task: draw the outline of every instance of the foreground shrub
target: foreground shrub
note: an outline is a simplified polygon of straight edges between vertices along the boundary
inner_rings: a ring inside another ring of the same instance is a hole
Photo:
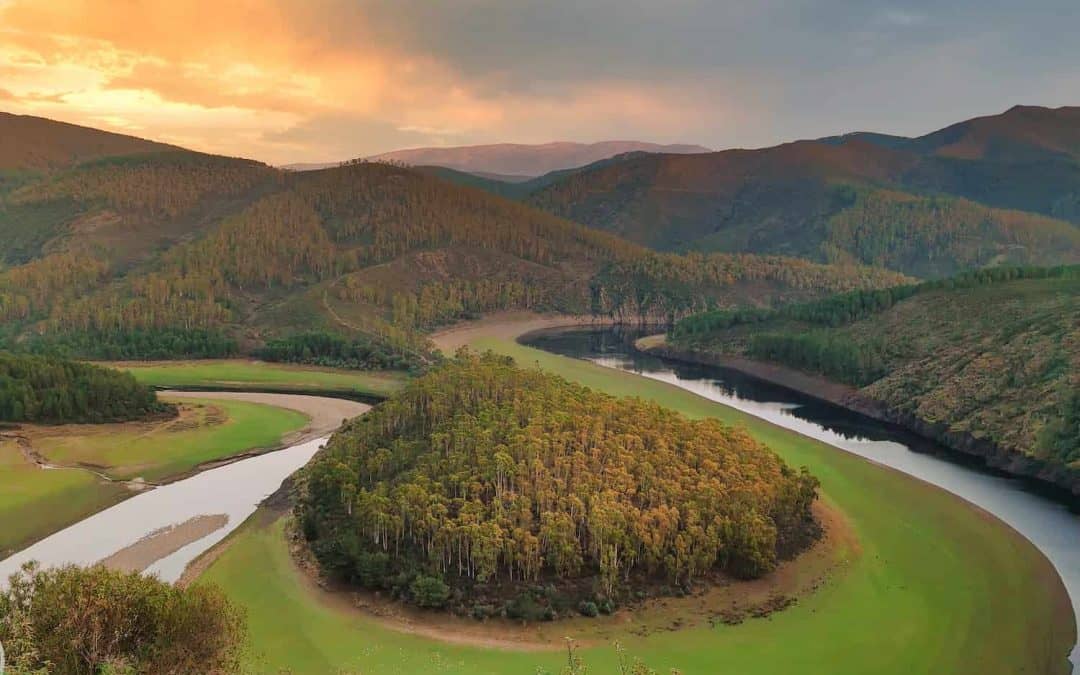
[[[59,675],[97,674],[102,672],[162,674],[179,673],[229,673],[238,671],[240,652],[247,631],[242,611],[232,605],[216,587],[199,585],[184,589],[138,573],[122,573],[99,566],[87,568],[72,566],[42,570],[31,564],[10,578],[9,587],[0,594],[0,636],[13,672],[47,672]]]

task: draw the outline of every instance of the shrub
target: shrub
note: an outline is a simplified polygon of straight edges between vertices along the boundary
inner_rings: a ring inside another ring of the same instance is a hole
[[[579,606],[579,612],[583,615],[589,617],[596,617],[599,613],[599,609],[596,603],[592,601],[582,601]]]
[[[440,578],[428,576],[418,576],[409,587],[415,604],[421,607],[440,608],[445,606],[450,594],[449,586]]]
[[[9,587],[0,594],[0,640],[4,645],[13,671],[76,674],[107,672],[169,673],[234,672],[239,668],[239,659],[246,632],[244,615],[216,587],[203,585],[181,588],[138,573],[124,573],[97,566],[86,568],[72,566],[43,570],[30,563],[10,579]]]

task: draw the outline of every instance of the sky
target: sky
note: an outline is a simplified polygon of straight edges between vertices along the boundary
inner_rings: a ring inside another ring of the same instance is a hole
[[[0,0],[0,111],[35,115],[136,135],[204,151],[254,158],[274,164],[348,159],[405,147],[627,139],[667,143],[698,143],[715,149],[766,146],[792,140],[863,130],[918,135],[969,117],[1000,112],[1014,105],[1080,105],[1080,2],[1076,0],[950,0],[899,2],[859,0],[263,0]]]

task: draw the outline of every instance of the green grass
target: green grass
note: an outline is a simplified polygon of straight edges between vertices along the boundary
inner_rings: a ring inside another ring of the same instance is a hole
[[[123,486],[102,483],[98,478],[87,472],[79,470],[43,470],[26,461],[15,441],[0,441],[0,547],[0,558],[45,535],[119,501],[128,492]]]
[[[134,374],[140,382],[159,387],[221,388],[314,393],[323,392],[353,392],[364,395],[384,397],[401,387],[406,377],[402,373],[368,372],[286,365],[244,360],[207,360],[205,361],[157,362],[147,364],[121,363],[115,365]]]
[[[177,420],[99,425],[68,425],[52,427],[28,427],[25,432],[32,438],[34,448],[54,464],[85,463],[97,466],[101,472],[119,480],[140,476],[153,482],[185,473],[203,462],[224,458],[249,450],[275,446],[285,434],[303,427],[308,418],[299,412],[248,402],[185,399],[185,404],[199,406],[178,425]],[[24,458],[15,441],[0,440],[0,557],[135,494],[118,483],[110,483],[82,469],[39,469]],[[202,425],[212,408],[226,413],[213,425]]]
[[[821,479],[823,491],[847,514],[861,540],[862,552],[839,577],[785,612],[736,626],[700,627],[642,637],[623,636],[629,651],[659,670],[677,667],[687,673],[867,675],[923,673],[1001,675],[1062,672],[1075,637],[1072,611],[1062,584],[1046,559],[1015,531],[942,490],[666,384],[497,340],[481,340],[476,345],[513,355],[522,366],[534,364],[609,393],[653,399],[692,417],[712,416],[743,426],[794,465],[807,465]],[[219,583],[248,610],[255,670],[268,673],[284,667],[296,673],[359,672],[533,673],[538,665],[557,673],[563,657],[560,653],[530,653],[454,646],[392,631],[361,617],[343,615],[312,597],[291,565],[279,522],[273,528],[253,522],[239,533],[232,545],[203,578]],[[594,673],[616,673],[614,649],[604,645],[581,651]]]
[[[82,424],[73,430],[57,426],[57,434],[35,440],[35,448],[55,464],[91,464],[113,478],[130,479],[139,476],[152,481],[184,473],[205,462],[229,457],[243,452],[275,447],[285,434],[303,428],[308,418],[300,412],[249,402],[186,398],[181,401],[188,411],[182,419],[151,425],[108,425],[97,427]],[[221,418],[213,419],[214,412],[225,413]]]

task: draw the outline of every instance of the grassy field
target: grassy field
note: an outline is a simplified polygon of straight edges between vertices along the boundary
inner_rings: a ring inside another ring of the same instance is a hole
[[[202,463],[248,451],[273,447],[279,443],[284,435],[305,426],[308,417],[296,411],[248,402],[184,398],[180,418],[159,422],[112,425],[69,425],[40,429],[33,439],[34,447],[53,463],[69,465],[78,464],[93,466],[112,478],[131,479],[139,476],[152,482],[189,471]]]
[[[140,476],[153,482],[187,472],[203,462],[224,458],[246,451],[275,446],[286,433],[303,428],[308,418],[295,411],[247,402],[185,399],[181,417],[169,420],[101,425],[26,426],[19,432],[29,438],[35,450],[53,464],[86,464],[113,478],[128,479]],[[14,550],[133,494],[120,484],[107,482],[90,472],[78,469],[40,469],[25,459],[15,440],[2,440],[0,448],[0,552]]]
[[[405,380],[404,376],[397,373],[367,372],[276,364],[245,360],[202,360],[191,361],[139,363],[133,362],[121,362],[110,365],[132,372],[140,382],[157,387],[196,388],[223,388],[243,390],[313,393],[324,392],[354,392],[366,396],[384,397],[399,388]]]
[[[0,554],[0,558],[45,535],[106,507],[122,499],[129,491],[120,485],[104,483],[88,472],[79,470],[41,470],[25,459],[16,442],[8,440],[0,440]]]
[[[794,465],[807,465],[821,479],[823,490],[848,515],[861,541],[862,551],[843,574],[784,612],[736,626],[703,627],[623,639],[630,652],[663,672],[674,666],[686,673],[725,674],[819,673],[826,675],[938,673],[978,675],[1065,672],[1065,657],[1076,636],[1066,592],[1048,562],[1022,537],[998,521],[941,490],[665,384],[538,351],[503,340],[486,339],[476,345],[513,355],[521,365],[536,365],[607,392],[653,399],[693,417],[713,416],[745,427]],[[275,525],[253,522],[239,532],[231,548],[211,566],[204,578],[219,583],[249,611],[254,667],[260,673],[286,668],[296,673],[357,672],[400,673],[534,673],[538,665],[556,673],[565,658],[559,653],[481,649],[437,642],[383,628],[376,622],[331,608],[310,593],[290,563],[279,520]],[[610,646],[596,646],[581,651],[593,673],[616,673],[616,654]]]

